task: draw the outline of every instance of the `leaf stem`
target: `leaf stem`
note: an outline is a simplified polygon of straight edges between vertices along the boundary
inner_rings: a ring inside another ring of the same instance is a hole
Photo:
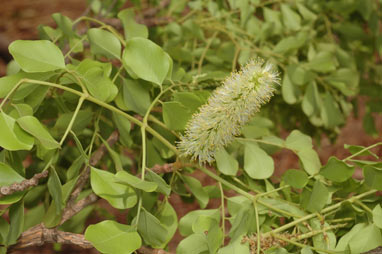
[[[253,200],[253,204],[255,212],[256,225],[256,229],[257,235],[256,233],[257,241],[257,254],[260,254],[261,247],[260,230],[259,217],[257,204],[258,200],[258,197],[255,197]]]
[[[84,95],[79,98],[79,101],[71,119],[60,142],[60,146],[62,146],[62,145],[65,140],[67,136],[71,130],[76,119],[79,111],[84,101],[86,96]]]
[[[172,85],[167,88],[161,91],[153,101],[150,105],[146,112],[146,113],[143,119],[143,123],[141,126],[142,147],[142,155],[141,172],[141,176],[142,182],[145,178],[146,164],[147,153],[146,148],[146,129],[148,126],[148,120],[150,113],[152,109],[156,104],[159,100],[163,94],[170,90],[174,85]],[[137,208],[137,214],[136,218],[135,223],[138,223],[142,206],[142,192],[140,192],[138,205]]]
[[[222,227],[223,237],[222,241],[222,245],[224,245],[225,237],[225,206],[225,200],[224,191],[221,183],[219,181],[218,184],[221,196],[221,205]]]

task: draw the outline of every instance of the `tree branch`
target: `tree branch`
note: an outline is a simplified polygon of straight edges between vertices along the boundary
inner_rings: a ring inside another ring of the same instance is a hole
[[[9,253],[21,249],[34,246],[40,246],[46,243],[54,243],[73,244],[80,247],[85,248],[92,248],[91,243],[84,239],[84,235],[67,232],[60,231],[55,228],[49,229],[47,228],[41,223],[29,229],[23,233],[16,244],[12,246],[8,249]]]
[[[37,186],[39,182],[40,179],[45,178],[49,175],[49,174],[48,170],[43,171],[43,172],[35,174],[32,178],[24,180],[23,181],[18,183],[14,183],[9,186],[4,186],[0,187],[0,198],[4,197],[5,196],[13,194],[13,193],[23,191],[29,188],[30,187]]]

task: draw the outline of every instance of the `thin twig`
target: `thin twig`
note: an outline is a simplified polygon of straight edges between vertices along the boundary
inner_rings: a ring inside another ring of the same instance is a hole
[[[90,175],[90,166],[94,166],[99,162],[104,155],[107,150],[106,146],[103,144],[94,152],[89,161],[89,166],[86,166],[82,173],[81,174],[78,180],[75,188],[71,195],[66,209],[64,210],[71,209],[70,207],[74,205],[75,201],[85,185]],[[118,131],[114,131],[107,140],[107,142],[111,147],[118,139],[119,135]]]
[[[23,191],[29,188],[30,187],[37,186],[39,182],[39,180],[45,178],[49,175],[49,171],[48,170],[44,170],[43,172],[35,174],[32,178],[24,180],[18,183],[14,183],[8,186],[4,186],[0,187],[0,198],[4,197],[5,196],[13,194],[13,193]]]
[[[94,195],[93,193],[82,199],[73,205],[74,206],[67,207],[64,212],[61,219],[60,224],[61,225],[76,214],[82,210],[82,209],[95,202],[98,198],[95,194]]]

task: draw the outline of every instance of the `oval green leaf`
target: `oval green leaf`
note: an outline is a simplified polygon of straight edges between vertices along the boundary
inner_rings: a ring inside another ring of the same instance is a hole
[[[123,53],[122,60],[124,66],[127,71],[144,80],[149,81],[161,86],[164,80],[168,74],[170,69],[172,60],[164,50],[156,44],[151,41],[147,39],[137,37],[127,40],[126,47]]]
[[[91,185],[93,190],[97,195],[106,200],[114,207],[120,209],[125,209],[133,207],[137,201],[137,195],[131,187],[124,185],[119,184],[115,182],[115,177],[112,173],[102,170],[97,169],[92,167],[91,170]]]
[[[308,178],[307,174],[303,171],[294,169],[290,169],[286,171],[283,176],[283,181],[284,179],[285,183],[295,188],[299,188],[299,189],[303,188],[307,184],[309,179]]]
[[[141,247],[142,241],[138,233],[130,226],[121,224],[114,221],[106,220],[94,225],[90,225],[86,230],[85,235],[85,239],[91,242],[94,247],[98,250],[103,253],[108,253],[129,254]]]
[[[274,170],[274,163],[272,157],[271,157],[255,143],[249,143],[249,142],[245,144],[244,165],[244,170],[251,178],[256,179],[267,179],[273,174]]]
[[[224,148],[222,148],[215,154],[216,164],[217,162],[217,167],[219,171],[226,175],[230,175],[235,176],[239,168],[239,164],[237,160],[227,152]]]
[[[60,49],[53,43],[47,40],[38,40],[34,41],[24,40],[16,40],[9,45],[9,51],[24,72],[46,72],[65,68],[65,64],[64,57]]]
[[[38,119],[32,116],[24,116],[16,120],[20,127],[40,141],[43,147],[47,149],[55,149],[60,147],[60,145],[43,126]]]
[[[113,34],[112,33],[99,28],[92,28],[88,30],[88,37],[90,42],[91,52],[94,54],[99,54],[109,58],[115,58],[120,59],[121,53],[121,44],[117,37]]]
[[[350,178],[353,175],[355,168],[354,166],[350,166],[345,163],[342,161],[334,157],[330,157],[327,164],[321,168],[320,174],[324,176],[326,178],[333,181],[338,182],[343,182]]]
[[[20,150],[28,150],[32,149],[34,142],[34,138],[20,128],[18,124],[16,124],[16,120],[2,112],[0,114],[0,146],[7,150],[13,151]]]

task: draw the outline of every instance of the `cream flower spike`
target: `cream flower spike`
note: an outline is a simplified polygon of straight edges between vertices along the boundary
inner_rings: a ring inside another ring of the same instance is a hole
[[[241,71],[232,73],[230,77],[226,78],[221,86],[215,90],[209,98],[207,104],[200,107],[199,112],[193,115],[192,119],[188,122],[184,136],[182,136],[178,146],[182,156],[189,156],[194,160],[199,160],[199,163],[212,162],[215,160],[215,153],[220,149],[231,143],[235,136],[240,135],[242,127],[248,122],[253,115],[259,111],[261,106],[269,101],[273,95],[275,90],[274,84],[279,84],[279,74],[270,63],[265,63],[262,59],[250,60]]]

